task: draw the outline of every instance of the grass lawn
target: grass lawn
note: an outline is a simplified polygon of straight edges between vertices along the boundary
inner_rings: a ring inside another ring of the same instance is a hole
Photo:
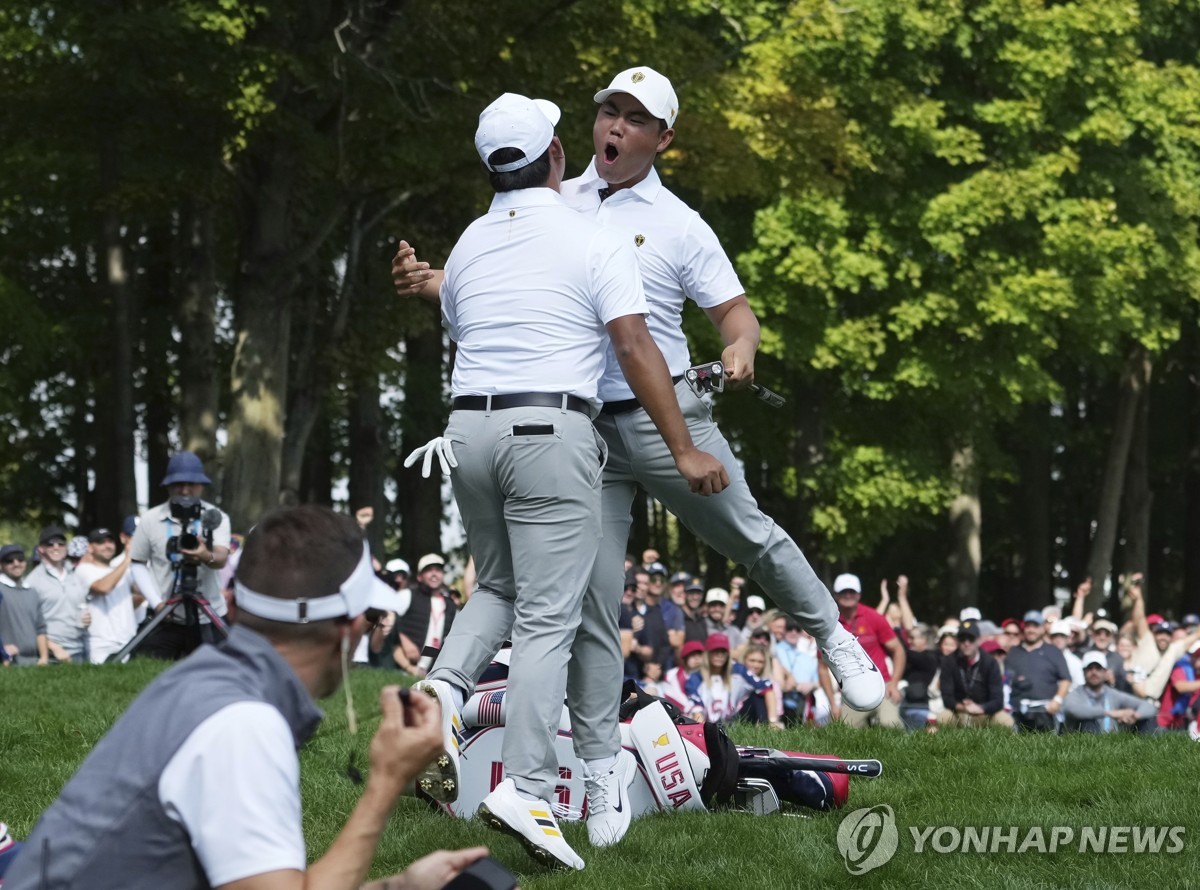
[[[841,813],[759,817],[736,813],[661,815],[637,821],[621,845],[600,851],[589,847],[583,825],[566,825],[567,838],[588,864],[583,873],[547,873],[535,865],[517,843],[478,824],[429,813],[417,799],[403,799],[384,838],[371,875],[382,876],[439,847],[489,844],[494,855],[520,875],[522,887],[624,888],[927,887],[1183,888],[1200,886],[1200,747],[1183,735],[1148,738],[1125,736],[1018,737],[996,730],[945,730],[933,735],[881,730],[856,731],[839,727],[778,733],[748,728],[732,731],[736,742],[884,761],[884,775],[876,780],[852,779],[850,805]],[[0,724],[0,816],[21,839],[123,708],[160,669],[156,664],[137,663],[125,666],[78,666],[0,670],[0,694],[6,718]],[[360,793],[343,775],[352,744],[363,767],[379,690],[391,677],[371,671],[356,671],[352,678],[361,733],[350,742],[341,694],[324,703],[329,717],[302,754],[305,833],[312,858],[329,846]],[[893,812],[899,846],[893,858],[863,875],[851,875],[838,849],[838,830],[847,812],[886,803]],[[1133,832],[1122,840],[1122,828],[1177,828],[1158,853],[1134,851]],[[1007,831],[994,853],[960,852],[961,829]],[[1115,826],[1117,852],[1079,851],[1083,830],[1106,832],[1105,851]],[[917,853],[913,831],[924,838],[924,851]],[[1048,851],[1057,828],[1058,850]]]

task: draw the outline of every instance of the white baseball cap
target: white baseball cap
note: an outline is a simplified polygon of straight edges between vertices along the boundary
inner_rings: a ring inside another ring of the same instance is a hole
[[[1051,623],[1049,630],[1049,636],[1061,635],[1071,636],[1071,626],[1066,620],[1058,620]]]
[[[445,567],[445,560],[441,555],[436,553],[430,553],[421,557],[418,562],[417,570],[419,574],[425,571],[428,567],[436,565]]]
[[[959,617],[961,621],[973,620],[978,621],[983,618],[979,609],[975,607],[966,607],[961,610]]]
[[[386,563],[385,570],[392,573],[402,572],[405,574],[410,574],[410,567],[406,560],[399,558],[393,558]]]
[[[677,117],[679,102],[669,79],[649,67],[641,66],[625,70],[615,76],[608,88],[595,94],[594,99],[595,103],[602,103],[613,93],[626,93],[638,100],[651,114],[665,122],[668,127],[672,127]]]
[[[715,587],[707,590],[705,601],[705,605],[716,602],[726,605],[729,603],[729,593],[725,589]]]
[[[514,93],[505,93],[495,100],[480,114],[475,139],[476,148],[486,168],[494,172],[512,172],[533,163],[544,153],[554,137],[554,129],[560,118],[561,111],[555,104],[543,99],[531,99]],[[508,163],[492,165],[487,160],[494,152],[504,148],[512,148],[522,151],[525,157]]]
[[[1081,661],[1081,665],[1084,669],[1094,664],[1106,669],[1108,668],[1108,663],[1105,654],[1096,650],[1091,650],[1083,655]]]
[[[843,573],[836,577],[833,587],[834,594],[846,590],[851,590],[861,594],[862,591],[861,582],[857,575],[849,573]]]

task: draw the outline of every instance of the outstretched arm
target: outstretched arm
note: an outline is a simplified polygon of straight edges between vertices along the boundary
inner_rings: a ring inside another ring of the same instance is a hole
[[[429,263],[418,261],[413,247],[402,239],[398,246],[398,250],[392,262],[392,277],[397,296],[417,296],[436,304],[439,300],[440,289],[444,274],[443,270],[431,269]]]
[[[908,579],[906,575],[900,575],[897,579],[897,601],[901,611],[901,624],[904,630],[911,632],[916,623],[915,616],[912,610],[908,597]]]

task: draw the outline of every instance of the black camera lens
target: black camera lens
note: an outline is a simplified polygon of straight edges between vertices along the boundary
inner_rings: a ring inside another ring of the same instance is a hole
[[[199,547],[199,539],[197,535],[189,533],[184,533],[179,536],[179,548],[186,550],[193,550]]]

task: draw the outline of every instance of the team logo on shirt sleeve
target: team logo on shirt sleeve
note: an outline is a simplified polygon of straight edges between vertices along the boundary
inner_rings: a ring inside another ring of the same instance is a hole
[[[641,234],[636,234],[634,240],[635,246],[640,247],[645,243],[645,236]]]

